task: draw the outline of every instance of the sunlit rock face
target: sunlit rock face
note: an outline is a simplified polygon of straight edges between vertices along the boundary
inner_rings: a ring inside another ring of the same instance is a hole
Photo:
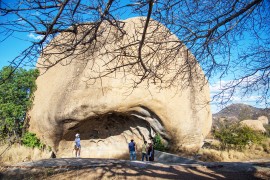
[[[158,132],[167,145],[177,150],[184,150],[193,151],[201,147],[204,137],[209,133],[212,122],[212,116],[209,103],[209,88],[202,71],[197,62],[191,54],[170,31],[156,21],[151,20],[149,26],[141,55],[145,66],[149,68],[155,65],[155,74],[144,76],[142,65],[138,61],[137,53],[144,26],[145,18],[132,18],[122,22],[124,34],[116,28],[107,23],[103,23],[97,31],[103,33],[101,37],[97,37],[97,42],[87,46],[83,42],[76,46],[76,51],[71,55],[63,59],[65,48],[63,44],[72,42],[73,35],[68,33],[59,34],[46,48],[45,54],[41,55],[37,65],[41,72],[41,76],[37,80],[37,89],[34,95],[34,104],[30,114],[30,131],[36,133],[45,143],[53,148],[58,157],[68,157],[72,156],[73,141],[76,133],[81,133],[82,157],[122,158],[128,152],[127,143],[133,138],[139,147],[145,140],[149,141]],[[84,25],[77,29],[80,36],[92,27]],[[45,72],[44,68],[51,63],[57,63]]]
[[[268,118],[265,116],[260,116],[259,118],[258,116],[258,121],[262,122],[263,125],[267,125],[269,122]]]
[[[266,131],[266,129],[264,127],[262,122],[258,120],[244,120],[239,123],[243,126],[246,126],[256,131],[259,131],[265,133]]]

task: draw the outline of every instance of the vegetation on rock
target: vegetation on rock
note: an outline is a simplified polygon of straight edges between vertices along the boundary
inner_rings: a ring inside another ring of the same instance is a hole
[[[27,132],[23,135],[22,140],[22,144],[28,147],[34,148],[36,147],[40,149],[45,146],[44,145],[44,144],[40,142],[40,141],[36,136],[36,134],[29,132]]]
[[[153,142],[154,140],[154,148],[155,150],[164,151],[166,150],[166,148],[163,141],[162,140],[161,136],[159,136],[161,135],[157,133],[154,137]]]

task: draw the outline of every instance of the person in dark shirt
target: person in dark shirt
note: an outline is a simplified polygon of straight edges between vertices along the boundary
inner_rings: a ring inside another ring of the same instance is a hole
[[[148,150],[148,160],[150,161],[154,161],[154,147],[152,143],[149,143]]]
[[[136,145],[133,139],[131,139],[130,143],[128,145],[130,157],[130,160],[136,160]]]

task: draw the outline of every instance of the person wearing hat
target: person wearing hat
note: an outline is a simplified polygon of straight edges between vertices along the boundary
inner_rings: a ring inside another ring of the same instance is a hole
[[[76,157],[80,157],[81,146],[80,141],[80,136],[78,132],[75,136],[75,146],[74,147],[75,151],[75,155]]]

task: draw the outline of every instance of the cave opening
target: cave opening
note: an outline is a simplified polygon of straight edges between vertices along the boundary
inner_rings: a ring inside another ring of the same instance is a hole
[[[145,140],[149,139],[151,130],[151,125],[146,121],[133,115],[121,113],[107,113],[107,114],[89,118],[85,120],[80,122],[74,126],[68,129],[67,133],[63,135],[63,139],[67,141],[74,141],[75,135],[78,132],[82,141],[85,140],[93,141],[98,140],[104,140],[112,136],[117,136],[121,135],[125,137],[130,136],[130,133],[140,139]]]
[[[127,145],[130,140],[134,139],[138,147],[141,147],[142,143],[146,141],[150,142],[152,137],[155,135],[156,131],[153,127],[150,122],[143,117],[139,116],[129,113],[109,112],[109,113],[93,117],[90,117],[84,120],[77,123],[73,126],[68,128],[62,139],[59,144],[59,150],[64,153],[70,152],[70,148],[74,145],[75,134],[78,133],[80,134],[82,149],[82,156],[85,155],[85,157],[104,157],[108,158],[115,157],[119,157],[125,153],[127,153]]]

